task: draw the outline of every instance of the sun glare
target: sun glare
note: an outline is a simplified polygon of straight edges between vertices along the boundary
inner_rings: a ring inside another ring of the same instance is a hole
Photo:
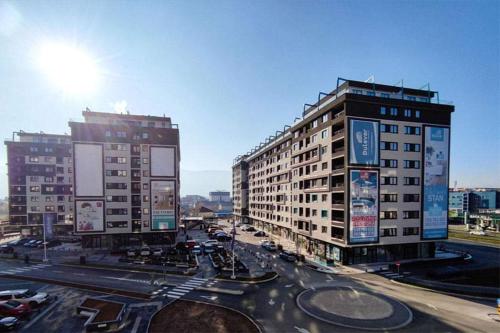
[[[86,94],[95,91],[99,82],[99,73],[97,65],[94,59],[83,49],[58,42],[46,42],[39,48],[38,60],[42,70],[48,78],[56,87],[69,94]]]

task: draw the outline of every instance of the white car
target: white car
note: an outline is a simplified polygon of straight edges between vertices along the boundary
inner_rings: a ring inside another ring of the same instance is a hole
[[[156,248],[152,250],[153,257],[154,256],[162,256],[163,254],[163,249],[161,248]]]
[[[484,236],[487,234],[482,230],[474,230],[469,232],[471,233],[469,234],[474,235]]]
[[[245,230],[248,229],[249,226],[247,225],[242,225],[240,229],[243,231],[247,231]]]
[[[148,247],[143,247],[142,249],[141,247],[140,254],[142,256],[150,256],[151,254],[151,249]]]
[[[31,307],[35,307],[43,304],[48,301],[48,294],[43,292],[35,292],[28,289],[19,289],[17,290],[10,290],[0,291],[0,301],[16,300],[21,303],[30,305]]]
[[[130,257],[134,257],[138,255],[138,250],[136,249],[128,249],[127,252],[127,256]]]

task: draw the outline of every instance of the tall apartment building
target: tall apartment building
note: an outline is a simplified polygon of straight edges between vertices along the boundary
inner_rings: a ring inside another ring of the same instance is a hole
[[[45,220],[47,239],[56,234],[64,234],[72,231],[73,217],[72,186],[72,150],[70,136],[40,133],[29,133],[21,131],[13,133],[12,140],[6,140],[8,172],[9,208],[9,224],[19,226],[22,235],[40,236],[43,232],[43,225]]]
[[[248,163],[243,159],[247,156],[242,156],[244,157],[239,157],[234,161],[232,169],[232,185],[233,207],[233,218],[238,222],[244,223],[248,223]]]
[[[434,256],[434,240],[447,239],[448,184],[450,119],[455,107],[440,103],[438,92],[350,80],[339,79],[335,90],[327,94],[321,92],[315,105],[306,104],[301,118],[297,118],[292,127],[286,127],[237,160],[233,168],[233,192],[240,191],[245,180],[235,177],[235,170],[243,162],[248,164],[248,220],[274,235],[293,241],[297,247],[313,254],[319,261],[349,264]]]
[[[230,203],[231,201],[231,193],[228,191],[211,191],[213,192],[209,192],[209,200],[213,202]]]
[[[170,244],[174,242],[180,214],[179,179],[179,168],[180,156],[178,127],[167,117],[146,116],[93,112],[88,110],[83,112],[84,122],[69,122],[74,154],[74,177],[75,233],[82,235],[82,246],[115,248],[123,246],[146,244]]]

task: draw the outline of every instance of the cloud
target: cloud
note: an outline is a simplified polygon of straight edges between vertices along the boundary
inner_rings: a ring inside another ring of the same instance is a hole
[[[117,101],[113,103],[111,103],[111,107],[112,106],[115,113],[124,113],[128,110],[127,109],[128,104],[126,100],[120,100],[122,101]]]
[[[11,36],[19,27],[22,20],[22,17],[19,11],[15,7],[8,3],[2,2],[0,5],[0,34],[7,36]]]

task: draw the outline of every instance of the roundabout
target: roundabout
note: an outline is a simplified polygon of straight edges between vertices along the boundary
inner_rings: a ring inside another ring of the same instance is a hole
[[[411,310],[404,304],[392,298],[361,288],[354,288],[343,286],[332,286],[304,290],[298,295],[296,301],[299,308],[307,314],[319,320],[332,324],[350,328],[366,330],[392,330],[404,327],[412,321],[413,317]]]

